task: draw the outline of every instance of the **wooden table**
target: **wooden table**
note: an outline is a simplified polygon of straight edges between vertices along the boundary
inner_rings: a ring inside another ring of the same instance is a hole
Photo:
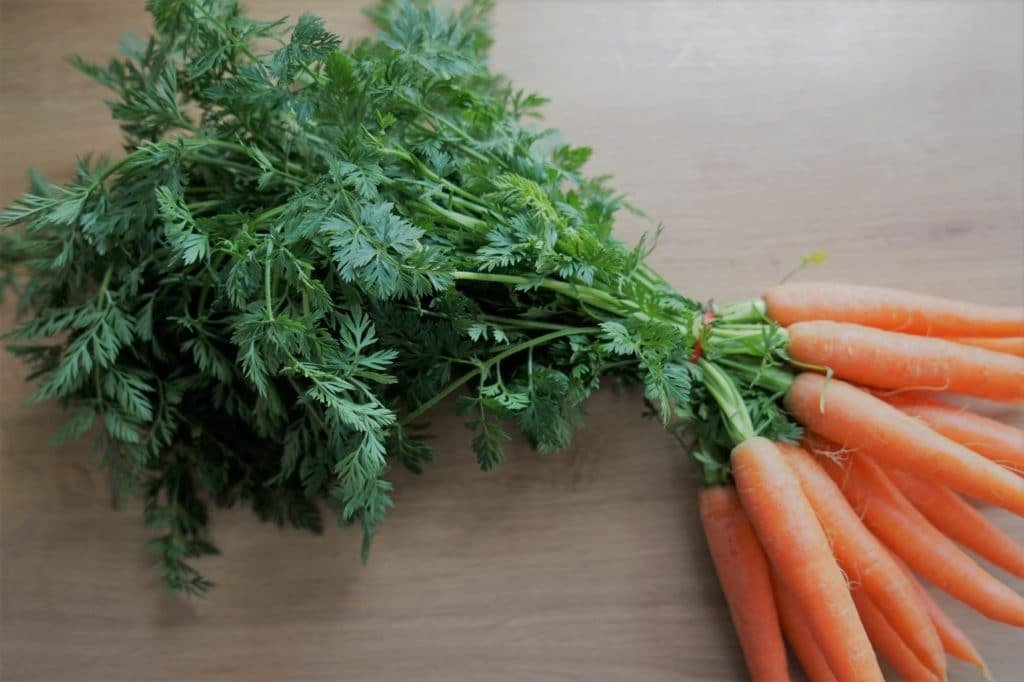
[[[320,538],[260,525],[244,512],[217,513],[214,530],[224,553],[201,566],[220,586],[199,601],[165,595],[149,567],[137,505],[113,512],[107,487],[82,442],[51,449],[46,440],[62,419],[54,405],[24,406],[23,368],[0,354],[1,676],[4,682],[82,680],[508,680],[734,680],[745,673],[695,514],[693,465],[657,424],[643,420],[638,395],[605,390],[589,405],[590,426],[565,453],[540,457],[517,445],[508,463],[487,476],[475,470],[467,437],[455,419],[438,413],[439,458],[420,479],[396,472],[397,504],[365,568],[357,560],[357,534],[333,529]],[[547,122],[596,149],[592,170],[616,172],[618,185],[667,229],[653,263],[690,296],[723,300],[756,294],[816,248],[830,252],[830,263],[805,276],[882,284],[1005,304],[1024,304],[1024,233],[1022,96],[1024,33],[1021,2],[725,3],[559,0],[499,1],[494,64],[524,86],[554,96]],[[24,167],[30,163],[57,180],[71,174],[76,153],[120,149],[99,88],[84,81],[60,58],[69,52],[104,60],[124,30],[147,31],[141,0],[1,0],[0,16],[0,197],[6,202],[23,189]],[[942,602],[972,635],[1000,680],[1018,680],[1024,667],[1021,632],[991,623],[944,598]],[[247,4],[262,18],[311,9],[346,37],[369,29],[352,0],[253,0]],[[992,510],[991,518],[1024,541],[1024,522]],[[951,680],[979,679],[970,667],[953,663]],[[626,218],[620,233],[632,240],[647,226]],[[9,304],[0,326],[12,323]]]

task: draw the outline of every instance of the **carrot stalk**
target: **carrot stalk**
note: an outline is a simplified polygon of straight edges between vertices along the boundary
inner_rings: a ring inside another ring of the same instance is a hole
[[[923,665],[887,620],[876,604],[864,589],[852,589],[851,593],[859,615],[870,640],[875,648],[906,682],[931,682],[939,679],[934,673]]]
[[[787,462],[796,474],[802,488],[831,544],[833,554],[849,579],[860,584],[871,600],[883,613],[885,618],[923,665],[940,677],[945,677],[945,658],[939,637],[926,611],[914,598],[914,589],[883,544],[868,530],[836,484],[812,455],[800,448],[785,444],[777,444]]]
[[[981,513],[948,488],[928,481],[903,471],[893,470],[888,472],[889,478],[932,525],[948,537],[992,563],[1019,577],[1024,578],[1024,549],[1015,540],[993,524]]]
[[[840,380],[827,381],[824,377],[811,373],[801,373],[794,381],[785,398],[786,407],[792,415],[809,429],[844,447],[865,452],[891,468],[925,472],[935,481],[968,495],[1003,507],[1024,516],[1024,479],[957,443],[935,432],[922,423],[876,397]]]
[[[1024,356],[1024,337],[1004,337],[1000,338],[992,337],[952,337],[951,340],[964,345],[968,345],[987,349],[993,351],[1012,354],[1013,355]]]
[[[773,581],[776,604],[785,638],[794,652],[810,682],[835,682],[836,679],[804,618],[800,607],[796,602],[791,591],[780,587],[780,582],[777,577]]]
[[[863,453],[854,452],[841,462],[834,458],[824,458],[825,467],[872,532],[917,572],[952,596],[992,619],[1024,628],[1024,599],[979,566],[954,543],[928,522],[900,492],[877,463]]]
[[[784,326],[803,321],[828,320],[851,323],[910,334],[940,336],[1024,336],[1024,309],[983,305],[891,289],[836,283],[808,282],[783,284],[770,289],[764,296],[768,315]]]
[[[732,469],[740,499],[774,571],[782,584],[780,589],[790,589],[837,681],[883,680],[881,672],[844,580],[821,527],[794,474],[772,442],[760,437],[752,437],[736,446],[731,455]]]
[[[796,361],[807,365],[828,367],[840,378],[876,388],[947,391],[997,400],[1016,401],[1024,400],[1024,358],[959,344],[946,339],[922,337],[879,330],[858,325],[825,321],[798,322],[788,327],[788,354]]]
[[[939,606],[906,565],[898,556],[893,555],[894,560],[913,585],[920,601],[928,612],[935,626],[943,645],[944,650],[950,655],[978,666],[986,679],[990,678],[986,663],[969,638]]]
[[[994,419],[988,418],[965,409],[916,394],[908,395],[885,395],[883,398],[905,413],[919,419],[937,432],[963,445],[989,459],[1020,474],[1024,474],[1024,431]]]
[[[703,488],[699,494],[700,515],[713,561],[752,680],[768,682],[788,680],[788,664],[772,589],[769,565],[755,533],[743,510],[735,489],[723,487]]]

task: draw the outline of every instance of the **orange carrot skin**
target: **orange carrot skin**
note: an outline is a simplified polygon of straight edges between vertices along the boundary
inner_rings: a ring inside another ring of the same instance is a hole
[[[987,666],[981,655],[968,637],[956,624],[939,606],[927,591],[913,575],[902,559],[893,555],[894,560],[913,585],[920,601],[924,606],[932,619],[943,645],[944,650],[950,655],[978,666],[987,673]]]
[[[752,680],[768,682],[789,680],[787,658],[774,599],[769,567],[754,530],[744,512],[735,489],[720,486],[702,489],[699,494],[700,515],[718,577],[727,601],[732,619]]]
[[[836,678],[832,673],[824,656],[804,618],[800,608],[790,591],[782,587],[778,578],[772,579],[775,589],[775,598],[785,639],[793,650],[807,678],[812,682],[835,682]]]
[[[1024,356],[1024,337],[1005,337],[1001,338],[993,337],[952,337],[951,340],[961,344],[979,347],[998,352],[1007,353],[1019,356]]]
[[[769,317],[784,326],[803,321],[828,320],[851,323],[910,334],[937,336],[1024,336],[1024,309],[982,305],[891,289],[838,283],[808,282],[782,284],[771,289],[763,295]]]
[[[914,589],[884,546],[864,525],[839,488],[815,457],[798,447],[781,443],[777,446],[797,476],[802,488],[831,544],[833,554],[849,579],[860,584],[873,603],[877,605],[892,628],[924,666],[940,677],[944,677],[946,662],[941,642],[928,613],[915,598]]]
[[[837,377],[875,388],[946,391],[1004,401],[1024,401],[1024,358],[959,344],[946,339],[923,337],[880,330],[858,325],[826,321],[797,322],[787,328],[789,337],[788,354],[797,362],[831,369]]]
[[[814,373],[802,373],[795,379],[785,398],[785,404],[790,413],[807,428],[844,447],[863,451],[889,467],[924,472],[933,480],[960,492],[1024,515],[1024,479],[957,443],[937,433],[921,422],[863,390],[839,380],[829,380]]]
[[[934,527],[906,500],[880,467],[870,457],[854,452],[843,462],[827,459],[825,467],[875,535],[918,573],[952,596],[992,619],[1024,628],[1024,599],[979,566],[954,543]]]
[[[937,485],[903,471],[893,470],[887,473],[890,479],[904,495],[934,526],[948,537],[992,563],[1019,577],[1024,578],[1024,549],[1015,540],[989,521],[984,515],[945,486]]]
[[[884,398],[905,413],[922,421],[935,431],[963,445],[989,459],[1019,474],[1024,474],[1024,431],[996,420],[938,401],[916,396],[902,398],[893,396]]]
[[[796,477],[772,441],[755,436],[735,447],[731,455],[732,469],[740,499],[775,574],[783,584],[781,588],[790,590],[831,669],[838,681],[883,680],[877,660],[861,623],[841,572],[830,550],[827,539]]]
[[[932,682],[939,679],[936,675],[923,665],[889,623],[864,589],[852,589],[851,593],[859,615],[870,640],[877,651],[906,682]]]

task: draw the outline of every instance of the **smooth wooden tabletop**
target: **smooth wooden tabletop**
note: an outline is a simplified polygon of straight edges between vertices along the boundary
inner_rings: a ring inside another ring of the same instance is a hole
[[[737,680],[745,671],[696,517],[694,467],[659,425],[642,418],[638,394],[605,389],[589,406],[589,426],[566,452],[540,457],[517,445],[508,463],[488,475],[476,471],[467,436],[446,405],[436,415],[438,458],[419,478],[395,471],[396,507],[383,529],[368,567],[359,565],[357,532],[330,529],[323,538],[261,525],[245,511],[218,512],[213,523],[223,555],[200,563],[218,587],[202,601],[169,596],[158,588],[137,503],[116,511],[86,441],[50,449],[46,441],[62,419],[54,405],[24,406],[23,368],[0,352],[0,678],[5,682],[83,680],[623,681]],[[567,0],[499,0],[493,63],[523,86],[553,97],[546,122],[596,150],[592,170],[616,173],[618,186],[666,228],[653,263],[690,296],[721,301],[758,294],[813,249],[829,251],[829,263],[802,276],[887,285],[1004,304],[1024,305],[1024,92],[1024,9],[1021,2],[780,3],[756,1],[722,3]],[[77,153],[119,151],[118,132],[102,102],[104,94],[61,61],[67,53],[105,60],[124,31],[147,32],[142,0],[0,0],[0,200],[8,201],[24,188],[24,168],[31,164],[56,180],[70,176]],[[971,635],[1001,681],[1022,679],[1021,631],[986,620],[942,596],[940,600]],[[265,18],[314,10],[345,37],[370,30],[352,0],[251,0],[252,13]],[[1024,521],[987,509],[992,519],[1024,542]],[[951,680],[978,680],[970,666],[953,663]],[[648,225],[629,217],[620,232],[632,240]],[[7,304],[0,329],[13,322]]]

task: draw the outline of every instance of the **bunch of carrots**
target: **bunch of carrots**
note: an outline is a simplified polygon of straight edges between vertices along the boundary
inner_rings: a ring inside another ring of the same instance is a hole
[[[812,682],[883,680],[876,652],[905,680],[946,680],[946,654],[974,663],[988,679],[985,661],[967,636],[934,602],[911,571],[991,619],[1024,628],[1024,598],[980,566],[964,549],[1017,576],[1024,577],[1024,548],[990,522],[960,495],[1024,514],[1024,431],[931,397],[944,392],[1004,402],[1024,402],[1024,310],[984,306],[871,287],[812,283],[779,285],[753,305],[785,330],[792,366],[804,369],[789,378],[784,399],[788,411],[806,428],[801,446],[772,442],[739,426],[730,458],[731,484],[703,488],[699,494],[700,513],[713,560],[753,680],[788,680],[786,640]]]

